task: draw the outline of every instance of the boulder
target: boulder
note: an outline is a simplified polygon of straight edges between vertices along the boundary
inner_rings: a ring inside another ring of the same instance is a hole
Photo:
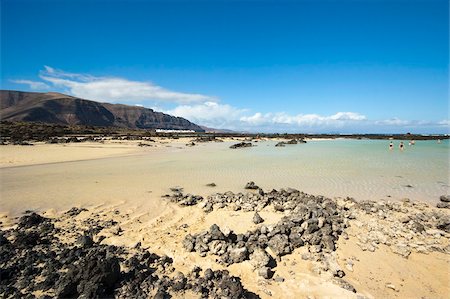
[[[440,201],[443,202],[450,202],[450,195],[444,195],[440,196]]]
[[[258,272],[258,275],[266,279],[270,279],[273,275],[274,274],[272,270],[268,267],[261,267],[260,269],[259,267],[257,274]]]
[[[229,254],[230,262],[233,263],[238,263],[242,262],[248,258],[248,251],[246,247],[242,247],[240,248],[236,248],[229,250]]]
[[[260,216],[258,212],[255,212],[255,213],[252,220],[253,220],[253,223],[258,224],[262,223],[263,221],[264,223],[264,219]]]
[[[255,190],[260,188],[252,181],[251,181],[249,182],[245,185],[244,189],[250,189]]]
[[[248,142],[241,142],[230,146],[231,149],[244,148],[248,147],[252,147],[253,146],[252,143]]]
[[[277,234],[270,239],[268,243],[269,248],[278,256],[280,256],[291,253],[292,251],[292,245],[291,245],[287,236],[283,234]]]
[[[257,269],[268,266],[268,265],[270,261],[270,257],[264,249],[258,248],[254,250],[254,251],[250,256],[250,264],[254,267],[252,268]]]

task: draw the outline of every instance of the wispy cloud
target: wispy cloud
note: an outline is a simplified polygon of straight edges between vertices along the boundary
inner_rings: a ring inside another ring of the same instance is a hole
[[[43,90],[48,89],[51,87],[43,82],[28,80],[9,80],[14,83],[21,84],[29,85],[30,89],[35,90]]]
[[[15,83],[28,84],[31,88],[42,87],[49,88],[49,84],[56,88],[60,88],[65,92],[78,97],[94,100],[127,103],[133,103],[152,100],[153,101],[169,102],[182,104],[191,103],[196,103],[208,101],[213,101],[217,100],[213,97],[195,93],[188,93],[173,91],[149,82],[141,81],[134,81],[122,78],[114,77],[100,77],[84,74],[71,73],[56,69],[52,67],[45,66],[44,70],[40,71],[39,77],[47,83],[24,80],[16,80]]]

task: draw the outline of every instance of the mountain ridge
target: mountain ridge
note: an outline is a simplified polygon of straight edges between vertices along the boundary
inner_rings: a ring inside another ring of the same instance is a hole
[[[170,115],[148,108],[118,104],[104,103],[80,98],[56,92],[49,92],[45,93],[8,90],[0,90],[0,119],[10,121],[22,121],[39,122],[69,125],[82,125],[112,127],[118,127],[134,129],[161,129],[184,130],[192,130],[198,132],[204,132],[203,128],[183,118]]]

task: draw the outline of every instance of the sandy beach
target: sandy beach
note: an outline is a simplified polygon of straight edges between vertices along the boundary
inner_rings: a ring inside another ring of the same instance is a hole
[[[248,181],[239,174],[240,185],[226,184],[227,174],[223,178],[191,177],[186,180],[177,179],[178,175],[166,177],[163,168],[169,168],[173,155],[185,155],[192,159],[198,151],[203,157],[211,151],[245,151],[228,149],[229,144],[240,140],[227,140],[223,143],[207,143],[188,146],[190,139],[162,139],[150,142],[109,140],[102,143],[97,142],[64,145],[56,144],[37,144],[33,146],[1,146],[2,211],[0,215],[1,226],[10,242],[14,241],[14,235],[7,231],[15,228],[19,218],[27,210],[35,211],[54,222],[56,226],[66,231],[59,238],[70,244],[93,222],[106,223],[114,220],[115,225],[102,229],[91,237],[95,243],[132,249],[137,248],[171,258],[173,271],[163,272],[170,276],[180,272],[187,276],[196,265],[202,269],[228,270],[231,276],[239,277],[243,287],[261,298],[283,298],[290,296],[297,298],[445,298],[450,291],[448,274],[450,269],[449,244],[449,210],[432,207],[437,202],[387,198],[366,202],[367,198],[352,200],[337,196],[330,199],[340,209],[345,207],[350,213],[342,219],[345,227],[335,241],[335,249],[317,252],[317,246],[307,243],[279,256],[269,246],[266,250],[277,263],[270,268],[271,277],[263,278],[254,267],[250,254],[240,262],[222,263],[219,255],[186,250],[185,236],[203,233],[216,224],[221,230],[241,234],[266,226],[271,229],[295,211],[290,208],[280,209],[274,202],[262,207],[245,208],[240,202],[241,192],[257,203],[258,191],[243,189]],[[197,297],[190,290],[174,291],[169,288],[167,292],[176,298]],[[183,197],[187,193],[197,194],[204,199],[186,207]],[[146,172],[137,166],[143,157],[147,160],[155,160],[154,168]],[[265,197],[274,186],[261,179],[256,181]],[[88,209],[71,218],[64,213],[73,207]],[[228,199],[222,203],[207,204],[217,198],[216,192]],[[253,222],[255,211],[263,218],[263,224]],[[52,296],[58,292],[51,288],[43,293]],[[299,194],[299,203],[305,203],[304,195]],[[183,172],[193,164],[178,169]],[[415,222],[423,228],[417,231]],[[264,141],[259,141],[258,146],[264,146]],[[206,185],[215,182],[215,188]],[[142,142],[149,146],[137,146]],[[283,188],[293,187],[286,184]]]

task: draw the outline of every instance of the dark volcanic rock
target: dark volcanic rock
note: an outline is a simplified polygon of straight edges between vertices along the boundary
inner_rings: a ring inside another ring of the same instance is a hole
[[[252,143],[248,142],[241,142],[230,146],[231,149],[244,148],[248,147],[252,147],[253,146]]]
[[[21,228],[30,228],[38,225],[45,221],[45,218],[33,212],[29,215],[26,215],[20,218],[18,225]]]
[[[49,295],[42,298],[148,298],[152,296],[167,298],[170,294],[181,298],[186,290],[190,290],[202,297],[221,298],[259,298],[245,290],[238,278],[229,275],[228,271],[205,271],[204,278],[199,275],[201,269],[197,267],[188,277],[179,271],[171,278],[167,275],[174,271],[172,258],[165,256],[160,257],[139,247],[131,248],[95,244],[90,235],[83,235],[78,238],[78,244],[62,243],[57,236],[52,221],[56,221],[34,214],[21,217],[18,227],[0,232],[0,298],[34,298],[32,293],[38,291],[47,291]],[[225,237],[217,226],[212,226],[208,234],[203,236],[206,240],[217,239],[213,242],[222,242]],[[235,262],[240,262],[248,257],[244,246],[242,251],[235,249],[229,256]],[[109,221],[86,219],[83,223],[87,225],[95,225],[101,227],[110,227]],[[69,229],[65,231],[58,231],[59,236],[74,232]],[[191,236],[191,244],[204,242],[201,237],[197,243]],[[9,242],[4,235],[13,236],[13,241]],[[94,234],[98,229],[86,229]]]
[[[105,251],[101,249],[94,249],[88,253],[86,257],[82,258],[77,265],[70,267],[68,272],[57,283],[57,295],[64,298],[77,296],[80,297],[89,298],[111,296],[113,293],[114,287],[120,276],[120,269],[119,260],[115,257],[108,256]]]
[[[262,223],[263,221],[264,223],[264,219],[260,216],[258,212],[255,212],[255,213],[252,220],[253,220],[253,223],[258,224]]]
[[[252,181],[248,182],[245,186],[244,189],[249,189],[256,190],[260,188]]]
[[[440,196],[440,201],[445,202],[450,202],[450,195],[444,195]]]
[[[78,208],[75,207],[71,208],[68,212],[67,210],[66,214],[72,217],[74,217],[78,215],[82,212],[84,211],[88,211],[87,209],[83,208]]]
[[[437,203],[436,207],[439,208],[441,208],[450,209],[450,203],[446,202],[441,202]]]

